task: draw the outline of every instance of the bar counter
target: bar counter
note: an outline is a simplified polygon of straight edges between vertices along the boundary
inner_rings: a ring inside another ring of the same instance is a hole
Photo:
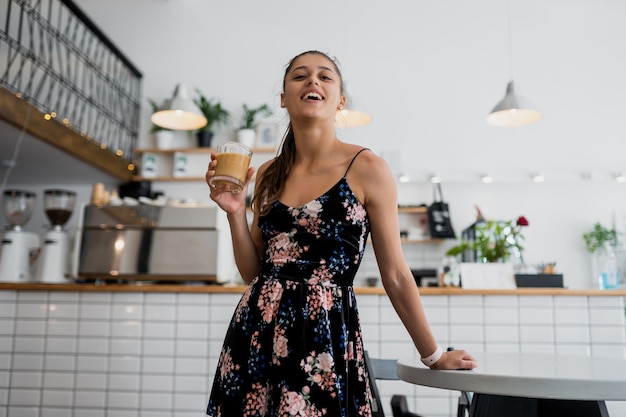
[[[48,416],[101,417],[164,416],[193,417],[203,412],[229,322],[246,286],[142,282],[133,284],[107,283],[101,285],[81,283],[0,283],[0,416]],[[433,332],[441,346],[452,346],[474,352],[497,352],[595,356],[626,359],[625,290],[566,289],[560,288],[523,288],[512,290],[472,290],[424,287],[420,289],[422,302]],[[388,359],[419,355],[383,288],[379,287],[355,287],[364,342],[370,357]],[[380,381],[383,404],[388,407],[391,394],[401,391],[407,395],[410,408],[430,417],[454,417],[459,392],[424,387],[400,386],[398,381]],[[626,404],[611,402],[607,405],[612,416],[626,416]]]
[[[243,285],[195,284],[159,284],[138,282],[126,284],[60,283],[39,283],[35,282],[23,283],[0,283],[0,291],[7,290],[30,291],[59,291],[112,292],[199,293],[228,293],[235,294],[244,292],[247,286]],[[454,287],[422,287],[419,294],[426,295],[519,295],[568,296],[626,296],[626,289],[605,290],[595,289],[539,288],[497,289],[465,289]],[[384,287],[377,287],[355,287],[355,293],[365,295],[385,295]]]

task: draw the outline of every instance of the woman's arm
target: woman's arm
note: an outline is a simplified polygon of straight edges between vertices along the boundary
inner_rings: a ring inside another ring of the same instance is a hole
[[[356,160],[354,173],[359,176],[356,180],[361,186],[364,204],[369,216],[372,242],[384,287],[399,317],[409,333],[422,358],[427,358],[437,351],[438,346],[430,328],[422,305],[418,288],[404,257],[400,239],[398,219],[397,190],[393,175],[383,159],[368,152],[366,158]],[[471,369],[476,367],[476,361],[462,349],[449,352],[444,352],[439,360],[429,366],[439,369]]]
[[[245,185],[242,191],[238,193],[224,192],[215,189],[209,185],[210,193],[211,199],[216,202],[219,207],[226,212],[231,234],[235,261],[239,272],[243,280],[248,283],[255,277],[259,270],[261,263],[260,255],[262,250],[262,244],[258,230],[257,221],[257,214],[255,211],[252,229],[252,233],[248,224],[246,210],[246,198],[249,183],[254,173],[254,168],[249,168]],[[208,185],[211,179],[215,174],[216,159],[213,151],[206,175],[206,181]]]

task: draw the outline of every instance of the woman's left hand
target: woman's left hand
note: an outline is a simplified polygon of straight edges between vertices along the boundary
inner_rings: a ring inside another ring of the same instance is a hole
[[[429,368],[440,370],[470,370],[476,368],[478,365],[477,361],[467,352],[464,350],[453,350],[444,352],[441,358]]]

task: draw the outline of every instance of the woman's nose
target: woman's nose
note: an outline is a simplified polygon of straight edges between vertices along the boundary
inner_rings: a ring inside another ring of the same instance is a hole
[[[309,85],[318,84],[319,84],[319,83],[316,77],[309,77],[308,82]]]

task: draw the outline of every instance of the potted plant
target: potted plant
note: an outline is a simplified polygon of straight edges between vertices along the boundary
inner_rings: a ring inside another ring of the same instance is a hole
[[[513,256],[517,255],[522,259],[523,248],[519,242],[525,238],[521,233],[521,228],[528,225],[528,221],[524,216],[520,216],[516,221],[511,220],[507,221],[480,221],[475,224],[476,239],[473,241],[462,240],[459,244],[450,248],[445,254],[449,256],[456,256],[468,250],[475,250],[478,258],[482,263],[499,262],[506,262]]]
[[[207,99],[203,94],[200,89],[196,88],[197,97],[193,101],[199,108],[207,120],[207,124],[197,132],[198,146],[211,146],[211,141],[214,134],[214,128],[221,124],[227,123],[230,117],[229,111],[224,108],[218,100],[214,99]]]
[[[152,123],[151,126],[150,132],[153,136],[155,143],[156,147],[160,149],[169,149],[173,147],[174,143],[175,136],[173,131],[171,130]],[[157,103],[153,99],[148,98],[148,102],[150,105],[152,110],[151,115],[158,111],[159,107]]]
[[[585,242],[586,248],[592,256],[592,273],[595,280],[596,278],[599,289],[605,289],[618,288],[621,284],[618,268],[616,249],[617,247],[617,239],[618,235],[616,229],[606,227],[599,222],[596,222],[591,230],[583,234],[583,238]]]
[[[269,116],[273,113],[268,104],[263,104],[254,108],[249,108],[245,102],[242,106],[242,114],[241,119],[237,133],[238,141],[250,147],[254,145],[256,134],[255,130],[256,120],[257,116]]]

